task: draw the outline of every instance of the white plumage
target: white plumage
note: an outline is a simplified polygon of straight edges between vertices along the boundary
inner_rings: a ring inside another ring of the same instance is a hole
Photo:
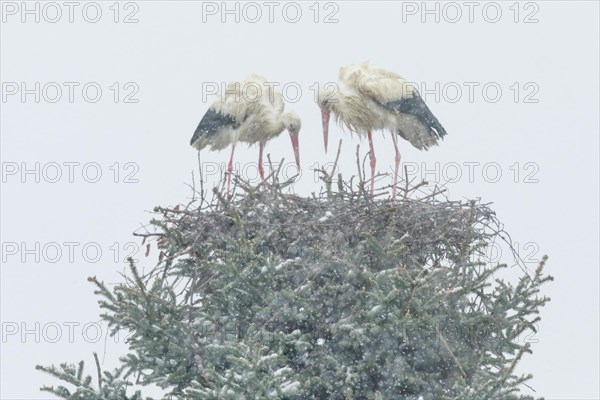
[[[298,136],[301,126],[300,116],[293,112],[284,112],[285,105],[282,94],[271,85],[267,84],[267,80],[259,75],[251,75],[243,81],[228,84],[226,91],[213,102],[201,120],[190,142],[198,151],[210,146],[210,150],[221,150],[231,145],[232,149],[228,167],[228,194],[230,185],[230,177],[233,165],[233,156],[236,144],[240,141],[251,144],[259,144],[259,162],[258,167],[261,178],[264,179],[264,169],[262,163],[263,149],[266,142],[279,135],[284,129],[288,130],[292,143],[296,164],[300,168]]]
[[[318,90],[318,102],[321,109],[325,149],[327,151],[329,116],[333,113],[337,121],[351,132],[368,137],[370,148],[371,170],[371,193],[374,187],[374,176],[376,160],[372,140],[372,130],[391,130],[396,153],[395,164],[394,189],[395,193],[400,155],[397,145],[397,134],[420,150],[425,150],[434,145],[447,133],[422,99],[414,85],[399,75],[371,65],[366,62],[339,68],[339,82],[335,85],[325,85]]]

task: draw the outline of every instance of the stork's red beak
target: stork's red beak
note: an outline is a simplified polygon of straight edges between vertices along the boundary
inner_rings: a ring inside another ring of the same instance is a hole
[[[330,111],[323,108],[322,111],[322,119],[323,131],[324,145],[325,151],[327,154],[328,142],[328,131],[330,115]]]
[[[300,169],[299,145],[299,143],[298,132],[290,132],[290,136],[292,143],[297,168]]]

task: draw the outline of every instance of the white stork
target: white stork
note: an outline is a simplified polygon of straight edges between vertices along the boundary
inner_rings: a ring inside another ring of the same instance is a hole
[[[233,166],[233,157],[236,145],[238,141],[254,144],[259,143],[259,155],[258,168],[260,176],[264,181],[263,156],[263,151],[265,143],[280,134],[284,129],[288,130],[292,143],[296,164],[300,168],[298,135],[301,125],[300,117],[295,112],[284,112],[285,105],[282,94],[274,89],[262,76],[252,75],[245,80],[228,84],[227,89],[223,95],[219,95],[202,118],[189,143],[199,151],[210,145],[210,150],[221,150],[230,145],[232,146],[228,167],[227,189],[230,194],[230,178]]]
[[[429,109],[414,86],[399,75],[370,65],[368,61],[340,68],[338,85],[332,84],[319,88],[317,99],[322,112],[322,117],[325,151],[327,150],[329,119],[332,111],[337,121],[350,131],[368,137],[370,149],[371,183],[371,193],[373,193],[376,160],[372,140],[372,130],[390,130],[396,153],[393,192],[395,196],[400,156],[397,143],[397,134],[408,141],[419,150],[426,150],[446,135],[446,131]]]

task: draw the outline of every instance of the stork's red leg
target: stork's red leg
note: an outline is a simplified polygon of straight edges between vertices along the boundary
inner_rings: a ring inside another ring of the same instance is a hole
[[[232,149],[230,158],[228,166],[227,186],[227,189],[228,197],[231,197],[230,187],[231,173],[232,175],[233,165],[233,159],[236,143],[232,143]]]
[[[395,199],[397,185],[398,177],[398,173],[400,160],[401,158],[398,147],[397,134],[393,131],[391,132],[395,150],[395,167],[394,171],[393,192],[393,197],[391,198]]]
[[[264,177],[263,158],[263,150],[264,146],[263,143],[260,143],[259,146],[259,152],[258,171],[260,176],[262,181],[264,181],[265,177]]]
[[[371,183],[370,190],[372,196],[374,192],[375,167],[376,165],[376,160],[373,143],[372,138],[372,132],[368,130],[368,137],[370,149],[370,155],[371,177]]]

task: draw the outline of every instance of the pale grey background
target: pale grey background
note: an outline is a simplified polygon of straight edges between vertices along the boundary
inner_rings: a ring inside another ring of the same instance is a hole
[[[97,104],[86,103],[77,89],[73,104],[65,96],[56,104],[13,96],[2,102],[1,139],[3,166],[75,162],[100,164],[103,175],[98,183],[86,183],[78,166],[73,184],[68,181],[66,166],[59,183],[35,182],[32,176],[7,176],[2,186],[2,242],[44,247],[47,243],[80,242],[71,261],[65,246],[58,262],[38,261],[4,253],[1,274],[2,347],[1,360],[1,399],[48,398],[37,387],[58,382],[34,370],[35,365],[85,360],[94,375],[92,352],[97,350],[108,370],[125,351],[123,340],[106,339],[106,325],[96,342],[92,323],[99,320],[97,301],[86,278],[94,274],[108,282],[117,282],[125,264],[113,260],[116,242],[122,259],[128,254],[123,247],[134,240],[129,234],[150,219],[153,206],[183,203],[190,195],[191,172],[197,169],[196,153],[187,143],[209,103],[202,99],[202,82],[228,82],[255,72],[281,83],[297,82],[303,90],[300,100],[287,106],[304,117],[300,139],[303,176],[293,190],[304,195],[319,189],[310,168],[333,160],[338,138],[345,137],[340,167],[346,177],[355,172],[354,152],[359,140],[331,127],[329,155],[323,152],[319,112],[312,99],[311,84],[336,80],[338,67],[367,59],[430,88],[456,82],[464,89],[459,101],[423,95],[450,134],[441,146],[423,154],[401,141],[402,161],[422,170],[440,168],[427,179],[444,184],[443,168],[458,162],[462,176],[447,186],[452,199],[475,198],[491,203],[533,268],[542,254],[550,254],[547,271],[557,279],[543,291],[553,299],[543,311],[538,335],[523,340],[533,341],[534,354],[526,357],[518,369],[535,374],[530,386],[547,399],[594,399],[599,397],[598,291],[598,2],[583,2],[535,2],[533,6],[520,5],[519,23],[514,22],[513,2],[499,4],[503,14],[498,23],[485,22],[481,10],[486,3],[480,3],[469,23],[467,7],[458,1],[463,17],[453,24],[454,10],[447,9],[438,24],[432,16],[404,15],[401,2],[338,2],[337,23],[315,23],[311,3],[299,3],[303,14],[298,23],[287,23],[277,7],[273,24],[267,21],[267,8],[260,2],[263,18],[256,23],[210,16],[203,23],[201,2],[138,2],[137,24],[113,23],[112,2],[100,3],[103,13],[99,23],[87,23],[81,16],[82,3],[75,11],[73,24],[65,14],[58,23],[20,21],[20,15],[6,15],[1,30],[1,81],[5,83],[98,82],[104,93]],[[137,104],[114,103],[109,85],[134,81],[139,87]],[[379,170],[390,172],[393,156],[389,135],[376,134],[375,141]],[[516,82],[522,87],[532,81],[539,89],[536,103],[515,102],[510,87]],[[286,133],[266,147],[275,159],[293,157]],[[482,97],[481,86],[494,81],[502,88],[502,97],[495,104]],[[235,159],[241,168],[256,160],[258,149],[240,146]],[[103,252],[98,262],[87,262],[80,252],[85,243],[97,243]],[[123,183],[124,163],[136,163],[138,183]],[[499,165],[502,176],[497,183],[482,174],[483,164]],[[206,163],[223,163],[230,153],[202,153]],[[147,259],[140,249],[135,255],[147,268],[157,261],[155,247]],[[463,82],[479,82],[472,103]],[[121,163],[120,183],[113,183],[113,163]],[[467,162],[480,162],[473,179],[468,178]],[[521,22],[537,6],[537,24]],[[510,166],[519,161],[522,171],[516,182]],[[537,182],[525,182],[525,176],[532,171]],[[501,260],[512,264],[512,257],[505,253]],[[536,169],[522,169],[529,161]],[[75,324],[70,339],[68,323]],[[327,12],[321,3],[321,21]],[[121,18],[133,8],[121,11]]]

